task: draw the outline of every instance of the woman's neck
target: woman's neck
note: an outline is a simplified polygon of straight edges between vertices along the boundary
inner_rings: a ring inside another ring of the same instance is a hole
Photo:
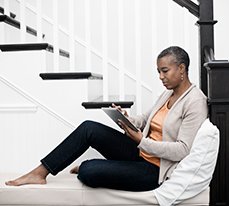
[[[182,82],[182,84],[178,87],[173,90],[173,95],[174,97],[178,97],[179,98],[187,89],[188,91],[188,88],[192,85],[190,81],[189,80],[185,80],[187,81]]]
[[[167,105],[168,108],[170,109],[179,98],[191,85],[190,81],[189,80],[185,82],[184,81],[182,85],[179,85],[181,86],[173,90],[173,93],[169,100],[168,104]]]

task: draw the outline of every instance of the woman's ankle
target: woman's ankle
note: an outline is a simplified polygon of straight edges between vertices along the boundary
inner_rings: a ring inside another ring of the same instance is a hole
[[[41,164],[29,173],[31,173],[31,174],[40,176],[41,178],[46,179],[47,175],[48,177],[49,171],[43,166],[45,165]]]

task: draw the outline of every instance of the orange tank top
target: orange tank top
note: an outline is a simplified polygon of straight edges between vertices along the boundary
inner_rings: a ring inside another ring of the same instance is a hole
[[[162,133],[163,123],[166,116],[169,110],[168,107],[168,105],[169,99],[157,112],[152,119],[150,123],[150,127],[148,135],[148,137],[156,141],[162,141]],[[158,166],[159,168],[160,164],[160,158],[154,156],[147,153],[143,151],[140,151],[140,156],[142,157],[149,162]]]

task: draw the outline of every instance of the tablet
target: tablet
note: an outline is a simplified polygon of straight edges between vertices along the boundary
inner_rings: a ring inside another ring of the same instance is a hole
[[[120,125],[118,123],[119,118],[121,120],[129,127],[133,130],[137,132],[139,130],[122,114],[118,109],[114,108],[102,108],[102,110],[116,123],[119,127]]]

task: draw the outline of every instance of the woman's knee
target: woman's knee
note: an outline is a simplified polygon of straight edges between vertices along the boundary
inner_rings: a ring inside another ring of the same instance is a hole
[[[96,122],[90,121],[91,120],[87,120],[83,122],[75,129],[75,131],[73,132],[77,133],[84,134],[82,133],[87,134],[94,130],[94,126]]]
[[[86,120],[80,124],[78,128],[78,129],[82,129],[88,131],[96,131],[98,129],[99,125],[99,124],[100,123],[96,122],[90,120]]]
[[[79,127],[84,127],[88,128],[89,126],[89,128],[93,126],[93,125],[96,123],[90,120],[86,120],[82,122]]]
[[[92,187],[96,187],[100,186],[98,184],[99,164],[98,160],[86,160],[80,165],[78,173],[78,179],[83,183],[88,186]]]

